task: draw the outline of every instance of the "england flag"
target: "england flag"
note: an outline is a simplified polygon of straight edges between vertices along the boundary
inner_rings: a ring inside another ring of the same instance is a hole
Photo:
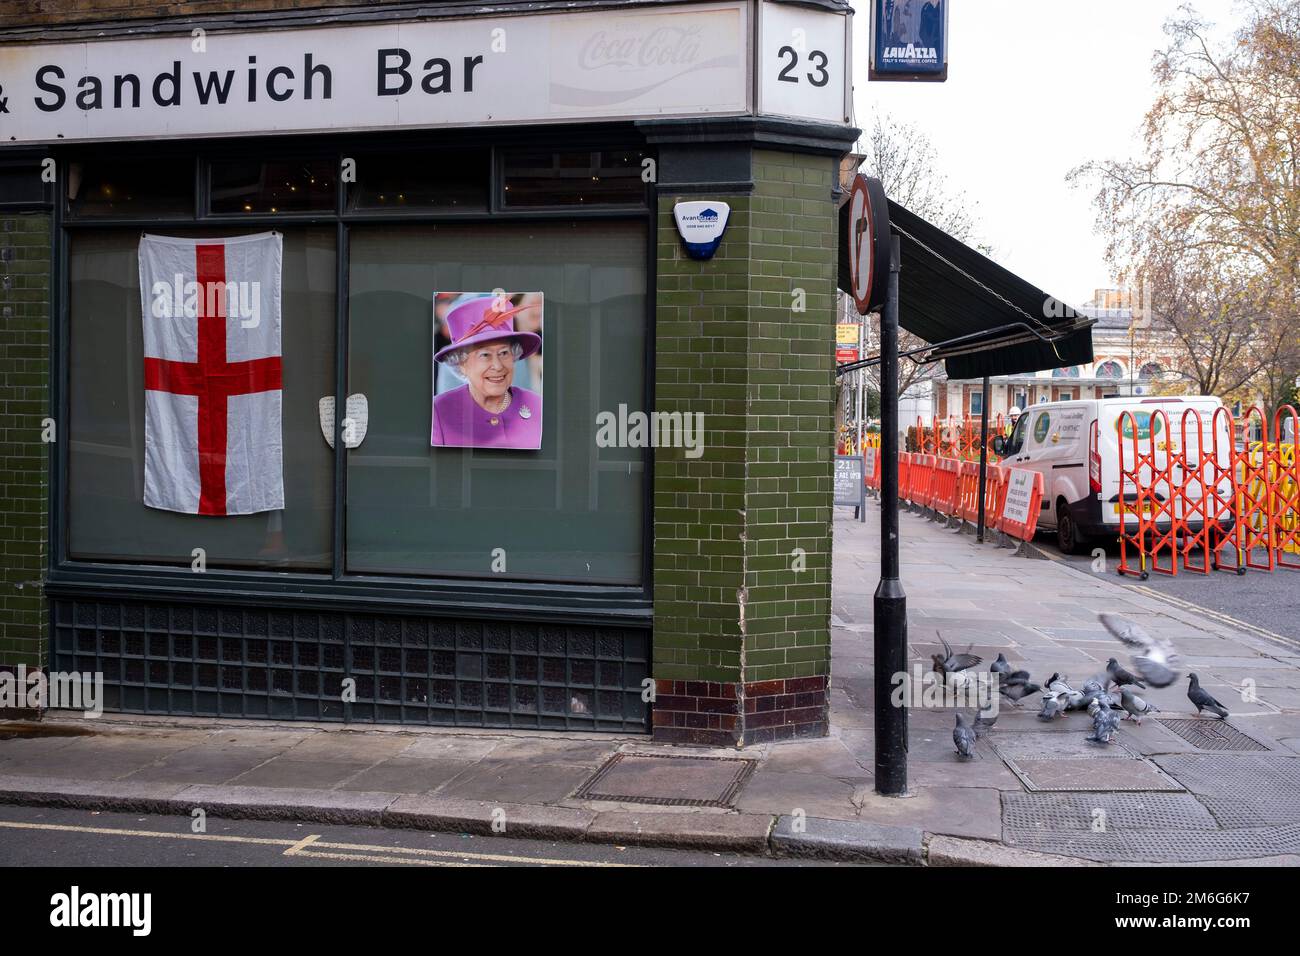
[[[188,239],[143,235],[139,246],[139,263],[143,318],[145,411],[144,505],[189,514],[234,515],[276,510],[284,508],[282,447],[281,290],[282,239],[273,232],[223,239]]]

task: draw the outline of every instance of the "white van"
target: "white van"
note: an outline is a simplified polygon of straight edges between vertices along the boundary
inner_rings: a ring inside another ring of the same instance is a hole
[[[1056,532],[1059,548],[1068,554],[1086,551],[1094,538],[1113,541],[1119,534],[1120,510],[1119,428],[1122,412],[1130,412],[1138,433],[1138,454],[1151,453],[1150,428],[1155,427],[1156,467],[1165,468],[1165,447],[1182,448],[1185,427],[1189,472],[1199,472],[1204,483],[1218,479],[1217,487],[1224,496],[1229,496],[1232,441],[1227,415],[1214,416],[1223,403],[1213,396],[1150,397],[1135,396],[1045,403],[1028,407],[1018,419],[1010,437],[994,439],[993,448],[1007,466],[1040,472],[1044,479],[1044,492],[1038,522],[1039,529]],[[1133,461],[1133,425],[1124,418],[1125,465]],[[1202,497],[1197,481],[1188,485],[1187,498],[1194,501]],[[1131,503],[1137,497],[1131,481],[1125,483],[1125,499]],[[1190,408],[1200,414],[1201,436],[1196,437],[1196,416],[1183,414]],[[1160,438],[1165,425],[1157,410],[1167,416],[1170,437]],[[1198,532],[1203,524],[1196,518],[1188,521],[1189,531]],[[1170,490],[1158,482],[1153,490],[1161,497]],[[1207,456],[1204,462],[1194,460],[1197,453]],[[1131,512],[1127,520],[1134,526],[1137,519]],[[1217,457],[1218,469],[1214,468],[1209,457]]]

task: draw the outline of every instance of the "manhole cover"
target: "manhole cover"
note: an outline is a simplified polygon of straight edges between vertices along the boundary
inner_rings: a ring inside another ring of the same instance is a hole
[[[1218,751],[1268,751],[1268,747],[1220,719],[1157,718],[1160,724],[1201,750]]]
[[[1004,830],[1004,841],[1010,845],[1043,852],[1084,858],[1104,862],[1188,863],[1202,861],[1249,859],[1300,852],[1300,825],[1229,830],[1195,830],[1155,829],[1128,831],[1053,833],[1037,831]]]
[[[664,755],[615,754],[574,795],[580,799],[641,803],[671,806],[691,806],[730,808],[737,795],[754,771],[757,762],[750,759]]]
[[[1101,760],[1093,758],[1073,758],[1069,759],[1032,759],[1004,760],[1030,791],[1179,791],[1185,789],[1153,764],[1139,759],[1117,760]]]
[[[1007,793],[1003,795],[1003,825],[1009,829],[1025,831],[1095,831],[1099,826],[1107,831],[1153,829],[1165,827],[1176,829],[1218,829],[1216,818],[1189,793]]]
[[[1085,739],[1091,728],[1090,720],[1086,725],[1079,723],[1079,734],[1046,731],[1018,733],[1003,733],[990,736],[994,750],[1005,760],[1039,760],[1063,758],[1084,759],[1115,758],[1134,758],[1134,754],[1117,741],[1107,745],[1101,745]]]

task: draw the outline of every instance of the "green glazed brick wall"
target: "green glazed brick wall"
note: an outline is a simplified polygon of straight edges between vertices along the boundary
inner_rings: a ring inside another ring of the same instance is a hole
[[[719,253],[709,262],[692,261],[683,254],[671,213],[676,196],[662,196],[659,204],[656,352],[656,411],[705,414],[705,452],[699,459],[687,459],[681,449],[657,449],[655,461],[655,584],[654,675],[657,679],[738,683],[829,674],[830,536],[834,415],[833,341],[837,216],[832,193],[836,164],[827,157],[756,150],[753,157],[754,193],[716,197],[732,204],[731,218]],[[795,548],[803,548],[806,570],[794,572]],[[805,311],[794,312],[796,290],[802,289]]]
[[[48,413],[50,303],[50,223],[48,215],[0,214],[0,430],[4,448],[0,469],[0,665],[44,666],[47,613],[41,585],[47,558],[47,444],[42,441],[42,421]]]
[[[755,192],[751,200],[748,377],[748,421],[744,682],[828,675],[830,662],[831,540],[834,428],[834,345],[837,213],[832,193],[838,164],[828,157],[760,151],[754,153]],[[804,570],[794,571],[799,548]]]
[[[749,235],[749,196],[714,196],[732,207],[726,233],[718,253],[707,263],[689,259],[682,249],[671,211],[679,196],[660,196],[657,228],[656,351],[655,411],[704,414],[704,453],[697,459],[688,459],[683,448],[656,448],[654,475],[654,677],[658,680],[688,680],[736,683],[741,680],[740,593],[744,571],[743,517],[747,490]]]

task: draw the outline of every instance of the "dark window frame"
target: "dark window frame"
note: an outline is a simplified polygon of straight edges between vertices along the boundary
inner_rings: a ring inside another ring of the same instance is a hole
[[[68,412],[69,252],[72,235],[81,230],[130,227],[146,230],[163,225],[195,227],[240,225],[252,229],[305,224],[336,226],[336,301],[335,398],[341,408],[348,393],[347,370],[349,226],[397,220],[435,225],[443,222],[602,219],[642,222],[646,231],[646,317],[644,403],[653,408],[655,372],[656,209],[649,183],[644,205],[502,208],[497,201],[505,149],[553,148],[559,133],[551,126],[452,135],[447,131],[379,137],[331,136],[258,139],[238,145],[222,141],[128,144],[66,144],[50,149],[58,163],[58,183],[65,182],[69,163],[98,153],[120,158],[147,155],[156,161],[158,153],[194,156],[195,200],[192,218],[74,217],[64,189],[53,191],[50,415],[60,422]],[[58,441],[50,458],[49,559],[48,590],[57,595],[95,595],[110,591],[148,597],[291,606],[325,606],[371,610],[413,608],[487,618],[517,618],[521,613],[569,622],[625,621],[629,627],[646,626],[651,615],[653,594],[653,496],[654,448],[644,448],[644,468],[641,582],[635,586],[348,573],[343,569],[346,498],[346,448],[335,434],[332,567],[329,572],[211,569],[201,575],[177,566],[70,559],[68,552],[68,448]],[[348,210],[347,184],[337,177],[334,210],[326,212],[212,214],[209,203],[212,161],[229,158],[330,158],[338,170],[343,158],[365,152],[427,149],[433,146],[488,146],[490,163],[489,208],[482,211]],[[654,155],[632,127],[624,129],[565,130],[566,148],[636,149]]]

